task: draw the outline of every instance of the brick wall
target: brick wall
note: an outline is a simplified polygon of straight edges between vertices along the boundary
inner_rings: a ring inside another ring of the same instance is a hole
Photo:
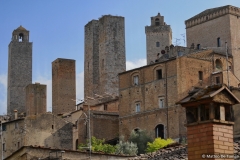
[[[75,60],[65,59],[59,58],[52,62],[52,113],[55,114],[61,114],[65,112],[69,112],[75,110],[75,106],[76,104],[74,100],[76,100],[76,77],[75,64]]]
[[[233,155],[233,126],[229,125],[222,124],[204,123],[206,124],[201,124],[190,126],[190,124],[187,128],[188,146],[188,159],[191,160],[202,160],[202,154],[212,154],[210,155],[216,154],[214,155],[221,154],[229,154]]]
[[[47,111],[46,100],[47,102],[47,95],[46,91],[47,87],[46,85],[41,85],[40,83],[37,83],[33,84],[29,84],[26,88],[26,112],[27,116],[30,115],[35,115],[39,114],[44,113]]]

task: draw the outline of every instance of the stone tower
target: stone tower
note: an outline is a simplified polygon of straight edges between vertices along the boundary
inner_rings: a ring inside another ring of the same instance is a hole
[[[52,62],[52,113],[56,115],[75,110],[76,102],[75,104],[76,96],[76,83],[75,64],[75,60],[59,58]]]
[[[14,110],[17,110],[19,114],[20,113],[26,112],[26,106],[25,99],[26,101],[25,92],[25,88],[27,85],[32,83],[32,42],[29,42],[29,31],[24,28],[24,27],[21,26],[19,27],[13,31],[12,35],[12,39],[9,45],[8,62],[8,85],[7,106],[7,113],[10,115],[14,115]]]
[[[172,31],[170,25],[167,25],[164,21],[164,16],[161,16],[159,12],[158,15],[153,17],[151,17],[151,26],[146,26],[145,29],[146,36],[147,52],[147,64],[149,64],[154,63],[156,59],[157,59],[161,56],[161,52],[163,49],[164,51],[166,46],[170,46],[172,43]]]
[[[118,90],[119,86],[118,77],[118,73],[122,72],[126,70],[125,44],[125,34],[124,17],[116,16],[106,15],[97,20],[93,20],[88,23],[85,27],[85,58],[84,73],[85,77],[84,82],[84,98],[87,99],[87,97],[94,97],[96,94],[103,95],[106,93],[110,94],[113,96],[118,96]]]
[[[199,49],[204,48],[210,48],[219,53],[225,54],[225,42],[227,42],[229,54],[233,54],[233,64],[229,63],[229,66],[233,66],[232,70],[239,80],[240,78],[240,65],[238,61],[240,60],[240,49],[239,51],[240,37],[240,8],[228,5],[220,7],[208,9],[185,21],[187,38],[187,47],[189,47],[193,44],[194,47]]]
[[[36,84],[29,84],[26,88],[26,114],[29,115],[35,115],[43,113],[46,113],[47,110],[46,105],[47,94],[46,92],[47,86],[39,83],[34,83]]]

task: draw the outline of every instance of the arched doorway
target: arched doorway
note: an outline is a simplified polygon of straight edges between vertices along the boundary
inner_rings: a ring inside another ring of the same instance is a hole
[[[163,139],[164,139],[164,125],[160,124],[156,126],[155,129],[155,136],[156,138],[159,137]]]

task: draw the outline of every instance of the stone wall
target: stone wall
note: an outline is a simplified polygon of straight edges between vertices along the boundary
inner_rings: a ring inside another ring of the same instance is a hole
[[[25,88],[27,85],[32,83],[32,42],[29,42],[29,31],[20,27],[12,32],[12,40],[9,45],[8,56],[8,84],[7,107],[7,111],[8,115],[14,115],[14,110],[18,110],[19,113],[23,113],[26,112],[25,105],[27,104],[25,103],[26,99]],[[19,35],[22,33],[23,37],[22,41],[18,40],[20,39]]]
[[[239,31],[240,27],[240,18],[239,20],[240,12],[240,8],[228,5],[221,7],[212,9],[212,11],[208,13],[201,14],[193,17],[186,21],[185,20],[186,27],[187,41],[187,45],[189,48],[193,42],[195,45],[200,44],[201,47],[206,48],[211,48],[215,50],[221,50],[221,52],[226,52],[225,46],[225,42],[227,42],[228,48],[228,53],[233,55],[233,71],[237,78],[240,79],[240,66],[238,62],[240,56],[238,46],[240,42],[240,35]],[[217,38],[220,38],[220,46],[218,46]]]
[[[106,141],[111,140],[118,137],[119,135],[119,117],[118,113],[109,112],[97,111],[91,111],[90,115],[91,119],[90,129],[91,131],[91,137],[93,136],[99,139],[105,139]],[[78,123],[78,134],[79,134],[78,138],[78,142],[81,143],[86,143],[86,141],[89,137],[89,125],[88,121],[86,121],[89,116],[89,114],[87,111],[84,116],[84,114],[79,118]]]
[[[86,100],[88,96],[89,97],[95,97],[95,94],[103,95],[106,93],[111,94],[114,98],[114,96],[118,96],[118,83],[119,85],[117,74],[126,70],[125,44],[125,30],[124,17],[117,16],[105,15],[98,20],[94,20],[88,23],[85,27],[85,66],[84,70],[85,75],[84,96]]]
[[[47,109],[47,104],[46,106],[47,98],[47,86],[39,83],[34,83],[36,84],[29,84],[26,88],[26,115],[35,115],[43,113],[46,113]]]
[[[21,147],[24,146],[32,145],[63,149],[73,149],[73,132],[72,130],[73,124],[69,123],[58,117],[50,113],[46,113],[37,115],[29,116],[23,119],[15,119],[17,120],[7,122],[3,124],[6,128],[3,132],[3,142],[5,145],[4,157],[7,157]]]
[[[76,77],[75,64],[75,60],[59,58],[52,62],[52,113],[57,115],[58,114],[62,114],[66,112],[74,111],[76,107],[75,108],[76,104],[74,100],[76,100]]]

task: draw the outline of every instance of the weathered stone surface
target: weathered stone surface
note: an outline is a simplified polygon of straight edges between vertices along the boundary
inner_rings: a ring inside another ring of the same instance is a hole
[[[20,26],[20,27],[13,31],[12,35],[12,39],[9,45],[8,62],[8,88],[7,93],[8,91],[7,100],[7,111],[8,115],[14,115],[14,110],[18,110],[18,113],[25,113],[26,111],[25,104],[26,106],[26,99],[25,88],[27,85],[32,83],[32,42],[29,42],[29,31]]]

